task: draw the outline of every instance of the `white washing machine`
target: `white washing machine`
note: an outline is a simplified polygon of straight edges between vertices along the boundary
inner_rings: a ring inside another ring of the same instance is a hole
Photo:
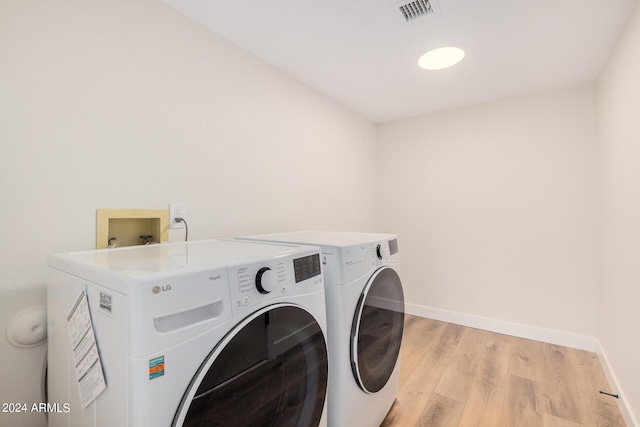
[[[319,248],[229,240],[210,240],[91,251],[52,255],[49,259],[48,310],[48,395],[50,404],[56,403],[65,410],[49,414],[49,426],[141,427],[178,426],[326,426],[325,404],[328,376],[328,358],[326,342],[326,316],[321,257]],[[83,410],[70,338],[68,317],[85,291],[107,387]]]
[[[399,355],[404,325],[404,295],[399,273],[399,250],[396,235],[342,232],[303,231],[299,232],[243,237],[248,240],[316,245],[321,247],[327,303],[327,314],[329,353],[330,357],[328,407],[329,414],[328,425],[338,427],[376,427],[381,424],[394,402],[397,391],[399,378]]]

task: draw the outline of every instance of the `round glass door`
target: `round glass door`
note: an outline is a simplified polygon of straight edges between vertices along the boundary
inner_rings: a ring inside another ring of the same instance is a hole
[[[279,304],[262,309],[250,316],[228,334],[222,342],[212,351],[199,370],[185,394],[172,425],[185,427],[234,426],[317,426],[322,416],[326,394],[328,371],[326,342],[321,328],[311,314],[301,308],[291,305]]]
[[[356,310],[352,327],[351,342],[351,360],[352,368],[356,381],[362,390],[368,393],[375,393],[383,388],[393,373],[399,354],[404,326],[404,298],[402,284],[398,275],[392,268],[382,267],[376,271],[367,283],[360,297]]]

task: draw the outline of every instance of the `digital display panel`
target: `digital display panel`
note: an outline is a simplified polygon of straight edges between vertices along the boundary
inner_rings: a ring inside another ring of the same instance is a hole
[[[320,258],[319,254],[314,254],[312,255],[295,259],[293,260],[294,268],[295,282],[297,283],[306,280],[310,278],[321,274],[321,269]]]
[[[398,243],[397,239],[393,239],[388,242],[389,243],[389,247],[390,255],[393,255],[397,253],[398,251]]]

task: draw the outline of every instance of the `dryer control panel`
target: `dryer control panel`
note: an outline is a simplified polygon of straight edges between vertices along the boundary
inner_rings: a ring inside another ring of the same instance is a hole
[[[325,279],[327,284],[345,284],[357,279],[384,264],[399,263],[399,251],[397,237],[392,238],[380,240],[361,244],[341,247],[336,247],[330,246],[322,247],[322,262],[326,266],[325,273]]]
[[[232,311],[234,315],[247,311],[252,307],[268,300],[275,300],[287,296],[313,293],[323,289],[323,278],[319,251],[305,255],[293,255],[266,261],[262,260],[254,263],[229,267],[229,276]]]

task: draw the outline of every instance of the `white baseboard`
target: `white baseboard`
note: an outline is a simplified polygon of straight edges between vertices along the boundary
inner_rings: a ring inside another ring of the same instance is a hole
[[[609,360],[599,340],[597,340],[597,348],[596,352],[600,361],[601,366],[602,366],[606,377],[609,384],[612,388],[612,393],[620,395],[616,401],[627,427],[639,427],[640,425],[637,418],[626,404],[625,395],[622,389],[620,388],[619,383],[615,374],[611,367]]]
[[[598,348],[598,342],[595,338],[591,337],[515,323],[445,310],[412,304],[405,304],[405,312],[408,314],[456,324],[489,331],[504,334],[570,347],[593,352],[596,352]]]

